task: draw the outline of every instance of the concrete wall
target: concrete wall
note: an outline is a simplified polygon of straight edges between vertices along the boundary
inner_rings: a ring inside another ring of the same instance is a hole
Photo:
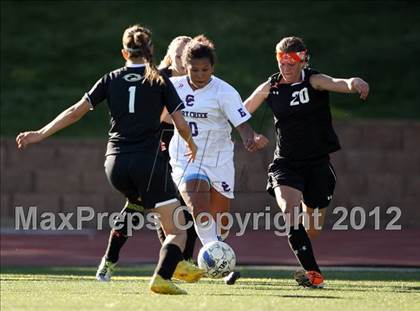
[[[351,207],[360,206],[368,212],[376,206],[380,206],[380,223],[381,229],[395,214],[386,215],[386,209],[391,206],[398,206],[403,211],[398,223],[406,227],[420,227],[420,210],[418,204],[420,200],[420,122],[374,121],[337,122],[335,126],[344,149],[332,155],[332,161],[338,176],[338,182],[334,199],[329,211],[328,226],[336,222],[340,214],[332,214],[333,208],[337,206]],[[112,190],[106,179],[103,168],[105,141],[101,140],[62,139],[51,139],[24,151],[17,150],[13,139],[2,139],[0,148],[1,162],[1,228],[14,228],[14,206],[37,206],[40,212],[46,211],[57,212],[73,212],[77,206],[92,206],[98,211],[119,211],[124,201],[119,194]],[[240,143],[236,144],[236,197],[232,205],[232,212],[265,211],[267,204],[273,211],[277,211],[275,202],[265,191],[267,167],[272,158],[274,141],[272,138],[270,147],[256,154],[251,154],[244,151]],[[366,216],[368,227],[373,229],[374,217]],[[344,222],[348,223],[349,214]]]

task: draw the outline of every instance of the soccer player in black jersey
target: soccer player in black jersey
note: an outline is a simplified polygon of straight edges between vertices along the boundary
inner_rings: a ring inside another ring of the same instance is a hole
[[[325,209],[331,201],[337,177],[329,160],[329,154],[340,149],[340,144],[332,126],[331,115],[329,103],[329,92],[350,93],[359,93],[362,100],[366,99],[369,92],[369,85],[360,78],[339,79],[322,74],[308,67],[309,54],[302,39],[297,37],[285,37],[276,45],[276,56],[280,72],[274,74],[265,82],[261,84],[245,102],[246,109],[252,114],[265,102],[271,109],[274,115],[274,123],[277,139],[273,162],[269,165],[267,190],[271,195],[275,196],[277,203],[284,213],[290,217],[285,219],[291,225],[288,237],[290,246],[304,270],[295,272],[295,278],[299,285],[307,287],[323,287],[323,277],[314,256],[310,240],[317,235],[322,228],[325,216]],[[298,219],[299,205],[308,216],[307,231]]]
[[[191,137],[191,132],[180,111],[184,106],[182,102],[169,79],[158,71],[153,62],[153,50],[150,31],[137,24],[126,29],[123,35],[123,45],[122,54],[126,61],[126,65],[103,76],[79,102],[64,111],[48,124],[39,130],[20,133],[16,139],[18,148],[22,149],[32,143],[36,143],[79,120],[90,110],[106,99],[111,117],[111,123],[105,161],[105,172],[112,186],[127,198],[127,203],[121,215],[121,221],[126,221],[126,212],[143,211],[143,207],[157,213],[161,224],[166,234],[166,238],[161,248],[159,260],[149,287],[153,292],[165,294],[186,294],[184,290],[176,286],[171,280],[175,270],[182,270],[179,274],[188,281],[197,281],[204,272],[183,260],[182,251],[185,247],[186,233],[178,228],[172,218],[174,210],[180,206],[174,185],[166,169],[166,160],[160,155],[160,117],[165,106],[170,113],[173,121],[188,146],[187,155],[192,162],[195,158],[197,148]],[[127,226],[112,231],[106,256],[102,261],[112,265],[113,250],[125,242]],[[179,224],[185,224],[184,214],[179,214]]]
[[[128,238],[126,231],[126,219],[124,218],[120,224],[122,227],[119,231],[111,230],[110,238],[106,252],[97,270],[96,278],[100,281],[110,281],[114,269],[119,258],[120,253]],[[167,53],[158,67],[159,71],[169,77],[185,74],[185,70],[179,59],[185,46],[192,38],[185,36],[178,36],[171,41]],[[169,163],[169,154],[166,149],[173,135],[174,125],[162,121],[161,125],[160,134],[162,154],[166,162],[166,169],[170,174],[171,170]],[[197,237],[194,227],[189,227],[186,232],[187,236],[183,253],[184,260],[191,260],[193,255],[194,248]],[[136,211],[141,207],[134,209],[124,209],[122,213],[132,214],[133,226],[138,224],[138,219],[133,216]],[[162,245],[167,237],[166,236],[162,227],[157,227],[157,235]],[[184,216],[187,222],[192,220],[191,214],[184,210]],[[186,205],[181,196],[178,196],[182,206]],[[174,278],[178,278],[178,270],[175,270]],[[113,237],[119,232],[123,232],[122,236]]]

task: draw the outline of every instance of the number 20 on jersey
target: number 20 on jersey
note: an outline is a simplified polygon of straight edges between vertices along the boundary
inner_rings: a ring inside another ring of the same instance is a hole
[[[290,106],[295,106],[301,104],[308,103],[310,99],[309,100],[309,95],[307,87],[306,87],[298,91],[296,91],[292,93],[292,99],[290,102]]]

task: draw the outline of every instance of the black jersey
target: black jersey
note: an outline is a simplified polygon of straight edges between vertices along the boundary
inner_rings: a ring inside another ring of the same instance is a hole
[[[131,152],[144,151],[150,151],[154,152],[159,149],[160,129],[160,117],[165,105],[170,114],[185,107],[182,102],[168,77],[163,73],[165,84],[154,83],[151,85],[148,81],[144,81],[145,66],[128,66],[113,71],[103,76],[84,97],[90,102],[93,108],[107,98],[107,101],[111,118],[111,127],[109,131],[109,137],[106,155]]]
[[[329,92],[316,90],[311,85],[309,81],[310,76],[319,72],[309,69],[302,70],[302,81],[297,83],[289,84],[280,84],[281,74],[277,73],[271,76],[269,80],[271,86],[269,95],[267,99],[267,103],[273,111],[277,139],[277,143],[274,158],[287,158],[293,160],[304,160],[323,156],[340,149],[338,138],[332,126],[332,121],[329,103]]]

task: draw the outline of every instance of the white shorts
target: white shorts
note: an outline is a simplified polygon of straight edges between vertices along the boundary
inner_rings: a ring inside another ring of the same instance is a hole
[[[189,163],[186,161],[172,161],[170,162],[172,169],[172,178],[179,191],[185,190],[185,183],[189,180],[196,179],[200,179],[208,182],[210,186],[223,195],[230,199],[234,199],[234,192],[235,170],[233,161],[229,161],[220,166],[208,166],[203,164],[198,161]]]

